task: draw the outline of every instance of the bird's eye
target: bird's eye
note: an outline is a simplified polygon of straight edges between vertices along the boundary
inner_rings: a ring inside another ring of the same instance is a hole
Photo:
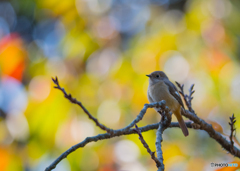
[[[161,76],[157,75],[155,76],[158,78]]]

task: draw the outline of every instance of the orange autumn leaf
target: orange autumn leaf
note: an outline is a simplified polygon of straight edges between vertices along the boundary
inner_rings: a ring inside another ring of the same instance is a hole
[[[208,120],[205,121],[210,124],[211,124],[214,129],[215,130],[220,133],[223,133],[223,129],[221,125],[214,121]]]

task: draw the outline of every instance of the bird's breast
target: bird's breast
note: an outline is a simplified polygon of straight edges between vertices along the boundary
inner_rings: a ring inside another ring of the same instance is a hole
[[[160,82],[153,85],[149,86],[148,91],[148,98],[150,102],[157,102],[163,100],[167,101],[166,102],[166,105],[173,111],[178,109],[179,108],[179,104],[175,98],[170,94],[168,87],[163,81]]]

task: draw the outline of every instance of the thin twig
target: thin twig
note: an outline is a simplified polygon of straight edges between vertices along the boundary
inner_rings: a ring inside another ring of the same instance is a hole
[[[179,84],[181,83],[175,82],[180,89],[179,93],[183,96],[185,103],[187,106],[189,111],[193,113],[194,113],[196,112],[192,109],[192,105],[191,102],[193,98],[192,96],[195,91],[193,90],[194,86],[194,84],[192,84],[189,90],[189,95],[185,94],[184,91],[183,86],[184,88],[184,83],[183,85]]]
[[[143,108],[137,116],[136,119],[133,120],[129,125],[124,128],[120,129],[123,131],[125,131],[131,128],[137,123],[141,120],[142,120],[142,119],[146,112],[148,108],[155,108],[153,107],[160,108],[165,108],[166,104],[167,103],[163,100],[159,102],[149,103],[151,104],[145,104]]]
[[[100,123],[99,122],[95,117],[91,115],[88,111],[82,104],[82,103],[75,98],[73,98],[71,94],[67,94],[67,93],[64,88],[61,87],[58,81],[58,79],[56,76],[55,79],[53,77],[52,80],[56,86],[54,88],[61,90],[64,95],[64,97],[68,99],[71,102],[75,104],[76,104],[81,107],[85,114],[87,114],[90,119],[94,121],[97,126],[103,130],[107,131],[108,133],[112,133],[113,131],[113,130]]]
[[[64,88],[61,87],[58,81],[58,79],[56,76],[54,80],[54,78],[52,78],[53,81],[56,86],[54,88],[61,90],[63,93],[65,98],[66,98],[71,102],[80,106],[83,110],[88,116],[91,119],[95,122],[98,127],[99,127],[103,130],[107,131],[109,133],[113,133],[114,131],[115,130],[111,129],[100,123],[99,122],[96,118],[91,115],[88,111],[82,104],[83,103],[79,102],[76,98],[73,98],[71,94],[67,94]],[[125,131],[131,128],[142,119],[146,112],[148,108],[160,107],[160,109],[162,105],[166,105],[166,103],[164,100],[162,101],[149,104],[145,104],[143,108],[140,112],[138,116],[127,126],[124,128],[122,128],[122,131]]]
[[[143,145],[147,150],[147,151],[150,155],[153,160],[155,161],[157,168],[159,168],[160,167],[162,163],[155,157],[155,152],[152,152],[149,147],[145,140],[144,139],[141,133],[141,131],[135,123],[135,127],[134,131],[139,135],[139,139]]]
[[[194,88],[194,84],[192,84],[189,90],[189,95],[187,95],[189,107],[189,111],[195,113],[195,112],[192,107],[192,105],[193,93],[196,91],[192,89]]]
[[[232,116],[233,117],[229,117],[230,119],[229,126],[230,124],[230,130],[231,132],[229,138],[230,138],[231,148],[230,148],[232,153],[234,154],[234,143],[233,138],[234,134],[233,136],[234,132],[236,133],[236,129],[234,127],[235,121],[236,123],[236,119],[233,113]]]
[[[182,85],[176,81],[175,82],[180,89],[179,93],[181,94],[184,99],[185,103],[187,106],[190,111],[189,107],[190,109],[189,103],[188,105],[187,95],[184,94],[184,84]]]

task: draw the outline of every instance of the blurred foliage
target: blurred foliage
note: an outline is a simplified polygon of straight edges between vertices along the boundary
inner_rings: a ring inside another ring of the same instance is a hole
[[[186,91],[192,83],[196,83],[193,103],[194,109],[200,117],[213,124],[214,128],[228,138],[230,130],[228,124],[229,117],[234,112],[237,119],[236,128],[240,128],[238,120],[240,116],[240,71],[239,67],[240,51],[240,3],[236,1],[214,0],[205,1],[199,0],[192,1],[174,0],[63,0],[11,0],[0,2],[0,136],[0,167],[2,171],[28,170],[41,171],[63,152],[73,145],[83,140],[88,136],[92,136],[104,132],[95,126],[77,106],[69,103],[60,92],[54,89],[51,77],[58,76],[61,85],[84,105],[102,123],[113,129],[122,128],[131,122],[147,102],[147,95],[148,79],[144,76],[156,70],[164,70],[171,80],[185,84]],[[110,171],[120,170],[143,171],[150,171],[157,170],[154,163],[138,139],[138,135],[129,135],[89,144],[85,148],[77,150],[59,164],[55,170]],[[199,170],[215,170],[209,166],[211,162],[223,163],[230,162],[239,164],[239,160],[228,154],[213,140],[204,132],[190,129],[190,136],[186,138],[182,135],[180,129],[169,129],[164,132],[163,153],[166,170],[172,171]],[[138,125],[142,126],[158,122],[160,116],[153,110],[149,110],[146,116]],[[155,152],[155,131],[150,131],[143,134],[151,149]],[[237,130],[236,137],[240,137]]]

